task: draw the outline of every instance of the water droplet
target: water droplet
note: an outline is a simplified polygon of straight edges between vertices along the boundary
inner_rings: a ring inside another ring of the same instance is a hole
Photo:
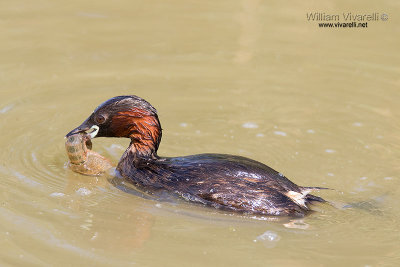
[[[183,122],[179,124],[181,125],[179,126],[183,127],[187,127],[188,125],[188,124]]]
[[[242,127],[245,128],[250,129],[254,129],[258,128],[258,124],[253,122],[246,122],[242,124]]]
[[[49,195],[52,197],[61,197],[65,196],[65,194],[60,192],[54,192]]]
[[[96,239],[98,235],[98,231],[97,233],[96,231],[90,239],[91,241],[92,239],[92,241]]]
[[[259,127],[256,123],[250,122],[245,122],[247,123],[243,123],[242,126],[243,128],[254,129]]]
[[[6,106],[0,109],[0,113],[5,113],[12,109],[14,106],[14,104],[13,104]]]
[[[91,191],[83,187],[84,188],[78,188],[80,189],[76,190],[76,194],[77,193],[82,196],[86,196],[91,194]]]
[[[309,129],[308,128],[307,133],[311,133],[312,134],[316,132],[312,129]]]
[[[258,137],[264,137],[265,135],[263,133],[259,133],[255,136]]]
[[[336,151],[332,149],[326,149],[325,152],[330,153],[335,153]]]
[[[287,134],[285,132],[281,131],[274,131],[275,136],[276,135],[283,136],[287,136]]]
[[[334,176],[334,174],[332,173],[327,173],[328,176]]]
[[[353,126],[358,127],[360,127],[364,125],[360,122],[355,122],[354,121]]]

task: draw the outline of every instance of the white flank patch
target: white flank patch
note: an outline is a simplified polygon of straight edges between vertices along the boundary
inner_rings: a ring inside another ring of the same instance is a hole
[[[312,189],[306,189],[300,193],[299,192],[291,191],[287,192],[286,195],[287,196],[291,199],[296,203],[301,206],[305,208],[309,208],[305,205],[305,196],[312,191],[310,190]]]

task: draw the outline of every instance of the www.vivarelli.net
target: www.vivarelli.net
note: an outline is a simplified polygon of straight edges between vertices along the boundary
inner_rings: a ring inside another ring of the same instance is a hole
[[[381,13],[377,12],[360,14],[358,13],[347,12],[332,14],[327,13],[323,12],[308,12],[306,15],[307,20],[311,22],[315,22],[319,28],[368,28],[371,23],[383,21],[386,22],[389,18],[388,13]]]

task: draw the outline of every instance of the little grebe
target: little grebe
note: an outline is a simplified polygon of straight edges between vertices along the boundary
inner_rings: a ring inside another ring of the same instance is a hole
[[[96,108],[92,114],[79,126],[67,134],[67,137],[92,130],[90,137],[124,137],[132,139],[130,144],[118,163],[117,170],[123,177],[131,181],[138,187],[151,193],[161,190],[171,192],[185,199],[217,208],[255,214],[303,216],[310,211],[309,204],[313,202],[326,202],[322,198],[309,194],[313,189],[322,189],[318,187],[302,187],[295,184],[280,173],[261,163],[244,157],[224,154],[203,154],[180,157],[161,157],[156,154],[161,140],[162,132],[156,109],[149,103],[140,97],[131,95],[129,96],[117,96],[106,101]]]

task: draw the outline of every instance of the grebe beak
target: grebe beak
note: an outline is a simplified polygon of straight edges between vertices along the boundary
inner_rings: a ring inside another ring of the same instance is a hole
[[[75,134],[80,133],[86,132],[92,130],[90,133],[88,133],[91,139],[95,137],[96,137],[97,134],[99,130],[99,127],[96,125],[94,125],[87,120],[86,120],[79,126],[68,133],[65,137],[68,137]]]

